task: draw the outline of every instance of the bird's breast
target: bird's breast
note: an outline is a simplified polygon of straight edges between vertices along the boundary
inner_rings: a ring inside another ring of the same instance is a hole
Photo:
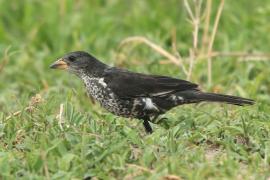
[[[84,82],[87,92],[88,96],[92,97],[101,104],[102,107],[111,112],[117,115],[128,117],[130,117],[131,111],[131,107],[132,103],[131,100],[125,100],[118,98],[118,97],[107,85],[104,81],[104,78],[100,78],[84,76],[82,78]]]

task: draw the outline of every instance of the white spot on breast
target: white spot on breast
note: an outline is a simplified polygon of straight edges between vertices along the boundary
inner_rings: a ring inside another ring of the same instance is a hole
[[[100,83],[105,89],[107,86],[108,85],[104,82],[104,78],[100,78],[98,81],[98,83]]]
[[[114,97],[114,93],[110,92],[112,93],[109,93],[109,96],[113,98]]]
[[[143,108],[150,110],[155,110],[159,111],[155,104],[154,104],[150,98],[144,98],[142,99],[145,104],[145,107]]]

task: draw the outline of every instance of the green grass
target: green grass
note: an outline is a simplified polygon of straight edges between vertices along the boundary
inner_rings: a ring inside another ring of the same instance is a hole
[[[100,179],[161,179],[169,175],[175,175],[184,179],[267,179],[270,175],[270,107],[269,103],[270,97],[269,61],[242,62],[234,58],[226,57],[218,58],[213,61],[213,86],[207,86],[207,65],[204,59],[196,64],[191,80],[196,82],[205,90],[211,91],[218,87],[220,92],[248,97],[256,99],[257,103],[251,107],[236,107],[225,105],[210,104],[188,105],[176,108],[165,115],[168,119],[166,124],[153,125],[154,133],[150,135],[145,134],[141,121],[116,117],[88,100],[81,81],[74,76],[58,71],[52,71],[47,66],[68,51],[83,50],[90,52],[108,64],[119,64],[117,57],[119,42],[128,37],[138,35],[145,36],[166,49],[171,50],[171,30],[176,27],[178,50],[185,56],[192,45],[192,27],[187,20],[187,14],[182,2],[177,0],[159,1],[154,0],[142,1],[97,0],[89,1],[82,1],[63,0],[59,1],[17,0],[0,0],[0,67],[7,62],[0,71],[0,179],[81,179],[87,177],[96,177]],[[227,0],[225,5],[213,49],[220,51],[231,51],[268,52],[270,48],[269,21],[270,3],[262,0]],[[171,76],[181,78],[186,76],[173,64],[160,65],[159,60],[165,59],[145,46],[139,46],[126,54],[123,66],[133,71]],[[33,102],[32,97],[39,93],[43,99],[30,111],[25,109]],[[56,116],[59,112],[60,104],[64,104],[64,111],[62,129]],[[218,4],[214,1],[213,12],[216,12]],[[22,111],[16,116],[7,117],[17,111]]]

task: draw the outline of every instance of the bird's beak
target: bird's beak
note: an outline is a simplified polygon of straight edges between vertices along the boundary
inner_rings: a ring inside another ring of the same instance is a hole
[[[50,68],[55,69],[67,69],[68,68],[68,64],[62,59],[60,59],[58,60],[52,64],[51,63]]]

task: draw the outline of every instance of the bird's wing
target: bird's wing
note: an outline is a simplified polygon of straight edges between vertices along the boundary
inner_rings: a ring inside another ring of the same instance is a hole
[[[198,85],[187,81],[169,77],[163,76],[153,75],[149,75],[137,73],[130,72],[122,69],[114,68],[109,68],[104,73],[104,81],[110,89],[111,88],[119,97],[123,98],[142,97],[154,97],[161,96],[175,92],[183,91],[191,89],[197,89]]]

